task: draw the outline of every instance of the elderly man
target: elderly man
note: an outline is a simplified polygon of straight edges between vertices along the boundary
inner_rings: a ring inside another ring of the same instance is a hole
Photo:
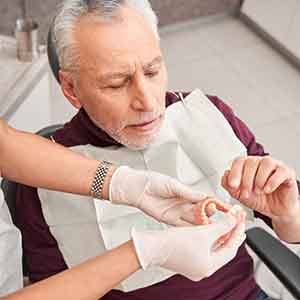
[[[120,165],[126,165],[139,169],[156,171],[175,178],[195,189],[207,194],[215,194],[224,201],[232,203],[240,201],[247,210],[248,218],[260,217],[273,227],[280,237],[289,242],[300,241],[299,219],[300,207],[294,172],[274,159],[268,157],[244,123],[237,118],[229,107],[218,98],[204,95],[199,89],[191,93],[167,92],[167,73],[159,44],[156,18],[147,0],[102,0],[91,1],[75,0],[63,2],[57,15],[53,32],[61,69],[60,78],[62,89],[69,102],[80,111],[75,117],[53,136],[54,141],[69,147],[92,158],[102,158]],[[157,222],[137,210],[98,201],[93,204],[83,199],[73,200],[74,196],[26,187],[18,191],[19,223],[24,239],[24,250],[32,280],[39,280],[76,264],[87,258],[110,249],[129,239],[132,226],[138,230],[151,229],[162,229],[165,225]],[[198,282],[194,282],[161,268],[147,268],[124,281],[102,299],[262,299],[263,295],[254,280],[252,261],[243,244],[233,260],[208,278]],[[113,173],[113,177],[121,179],[122,191],[146,188],[142,180],[128,187],[128,176],[124,167]],[[122,193],[115,189],[110,191],[109,199],[116,204],[139,204],[139,200],[133,197],[125,201]],[[31,205],[23,207],[25,201]]]

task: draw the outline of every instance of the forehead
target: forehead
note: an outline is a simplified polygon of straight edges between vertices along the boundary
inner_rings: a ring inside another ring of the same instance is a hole
[[[78,44],[80,55],[80,64],[83,68],[94,69],[121,69],[128,68],[133,64],[140,63],[147,64],[157,56],[161,54],[160,49],[159,42],[152,29],[141,14],[130,8],[122,8],[122,12],[117,20],[103,22],[95,19],[84,18],[78,22],[75,32],[75,38]]]

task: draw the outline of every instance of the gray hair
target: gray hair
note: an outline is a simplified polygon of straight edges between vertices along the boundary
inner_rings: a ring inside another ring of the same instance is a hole
[[[157,17],[152,8],[148,0],[64,0],[59,6],[52,29],[52,38],[58,57],[60,68],[66,70],[73,71],[78,68],[79,58],[79,52],[74,39],[73,34],[76,24],[80,18],[89,15],[102,20],[112,20],[118,17],[120,8],[127,6],[137,9],[145,18],[153,30],[158,39],[159,38],[158,29],[158,22]]]

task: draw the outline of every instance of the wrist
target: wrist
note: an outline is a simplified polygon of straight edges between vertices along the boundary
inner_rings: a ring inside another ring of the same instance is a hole
[[[110,200],[109,194],[109,190],[111,182],[112,177],[114,173],[118,167],[115,165],[110,165],[104,181],[103,186],[102,194],[102,198],[106,200]]]
[[[133,240],[131,239],[126,243],[128,248],[128,250],[130,254],[131,259],[130,260],[130,264],[135,267],[133,268],[136,270],[140,269],[142,267],[139,260],[135,247]]]
[[[287,216],[273,217],[272,220],[273,224],[284,226],[289,226],[300,225],[300,219],[299,221],[300,215],[300,211],[298,215],[299,216]]]
[[[299,202],[293,207],[294,208],[289,210],[292,211],[292,214],[283,215],[279,216],[274,216],[272,217],[272,221],[278,224],[278,223],[285,224],[299,224],[300,222],[300,196],[298,196],[297,201]]]
[[[273,228],[279,238],[284,241],[290,243],[299,243],[300,239],[300,212],[299,210],[298,215],[294,215],[293,217],[283,216],[285,217],[276,217],[272,218],[272,222]]]
[[[159,231],[154,230],[141,231],[137,231],[134,227],[131,232],[131,235],[136,254],[138,258],[141,267],[145,270],[152,266],[158,266],[163,267],[164,262],[165,262],[169,255],[170,250],[168,246],[170,244],[167,240],[167,230]]]

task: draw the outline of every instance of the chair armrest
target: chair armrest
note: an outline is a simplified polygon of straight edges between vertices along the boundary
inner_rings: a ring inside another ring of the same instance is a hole
[[[249,229],[246,233],[247,236],[246,241],[248,245],[257,255],[265,264],[270,270],[282,283],[296,299],[300,299],[300,258],[278,240],[261,228],[255,227],[256,228]]]

